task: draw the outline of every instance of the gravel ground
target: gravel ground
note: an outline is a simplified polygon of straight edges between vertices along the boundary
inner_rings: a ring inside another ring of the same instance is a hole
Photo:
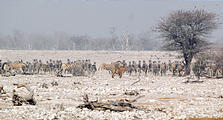
[[[188,79],[183,77],[172,77],[171,75],[154,77],[151,74],[138,77],[137,75],[129,76],[126,73],[121,80],[117,75],[114,80],[107,71],[99,71],[92,77],[72,77],[62,78],[47,74],[48,75],[32,75],[30,76],[18,75],[10,77],[0,77],[0,84],[4,87],[6,94],[0,96],[0,119],[28,119],[26,120],[35,119],[96,119],[158,119],[175,119],[198,118],[223,118],[223,79],[212,79],[200,78],[205,82],[201,83],[183,83]],[[68,58],[76,60],[79,59],[90,59],[97,62],[98,65],[105,62],[106,63],[124,59],[129,60],[156,60],[167,61],[170,59],[173,61],[177,55],[176,53],[170,53],[157,51],[141,52],[132,51],[132,52],[81,51],[0,51],[0,56],[3,61],[8,60],[17,60],[21,59],[30,61],[35,58],[44,60],[55,59],[62,59],[64,62]],[[83,104],[83,94],[88,94],[90,99],[105,102],[109,100],[118,100],[123,99],[132,100],[142,95],[146,96],[139,99],[133,105],[139,108],[131,111],[119,112],[82,109],[76,108],[78,105]],[[37,101],[37,105],[12,106],[12,90],[15,89],[23,94],[27,91],[22,88],[16,88],[12,83],[28,83],[34,91],[34,97]],[[140,95],[125,95],[124,92],[133,90],[137,91]],[[52,86],[51,82],[57,82],[59,86]],[[131,86],[131,84],[140,79],[139,82]],[[41,86],[46,83],[48,88]]]

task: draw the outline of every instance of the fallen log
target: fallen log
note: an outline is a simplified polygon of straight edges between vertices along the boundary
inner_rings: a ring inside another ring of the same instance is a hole
[[[125,101],[111,101],[107,103],[95,101],[89,101],[88,95],[85,95],[83,99],[84,99],[84,104],[79,105],[77,108],[82,108],[80,109],[87,108],[93,110],[104,110],[104,111],[108,110],[117,112],[130,111],[134,109],[138,109],[136,107],[131,104],[134,102],[136,102],[136,100],[144,96],[137,97],[136,99],[135,99],[129,102]]]
[[[35,75],[33,73],[25,72],[23,73],[21,74],[23,75]]]
[[[71,76],[59,75],[55,75],[58,77],[71,77]]]
[[[14,89],[13,92],[12,101],[14,106],[21,106],[23,103],[32,105],[36,105],[36,102],[33,96],[34,96],[34,92],[28,85],[24,84],[12,84],[18,87],[17,88],[25,87],[30,93],[27,95],[23,96],[19,96]]]
[[[134,90],[130,90],[132,91],[125,91],[124,95],[131,95],[129,96],[135,95],[135,96],[139,95],[138,91]]]
[[[201,81],[197,80],[192,81],[186,80],[188,81],[182,82],[186,84],[189,83],[203,83],[205,81]]]
[[[221,77],[216,77],[216,79],[222,79],[223,77],[223,76],[219,76]]]

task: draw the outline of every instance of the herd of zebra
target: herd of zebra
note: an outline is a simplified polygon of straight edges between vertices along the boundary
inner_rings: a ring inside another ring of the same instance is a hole
[[[0,74],[2,74],[2,76],[12,76],[18,74],[32,75],[35,74],[54,74],[59,77],[63,77],[67,74],[71,74],[74,76],[94,76],[96,71],[101,70],[105,70],[110,71],[108,72],[112,74],[112,78],[114,78],[115,74],[118,74],[120,78],[122,77],[123,73],[130,75],[128,76],[135,75],[140,75],[145,74],[143,75],[151,74],[155,76],[167,76],[165,75],[170,74],[173,76],[182,76],[184,71],[184,63],[181,61],[173,61],[172,63],[170,59],[169,62],[154,61],[150,60],[148,62],[139,60],[138,63],[136,61],[132,61],[126,62],[125,60],[113,62],[114,63],[107,64],[103,63],[97,69],[96,62],[91,63],[91,59],[72,61],[68,58],[66,63],[64,63],[60,60],[54,60],[50,59],[50,60],[44,63],[40,60],[34,59],[33,62],[23,62],[23,60],[13,62],[9,61],[3,62],[0,59]],[[214,69],[217,67],[213,67],[206,65],[204,66],[196,66],[196,68],[204,68],[204,72],[205,72],[207,76],[211,76],[211,77],[220,75],[223,76],[223,69]]]
[[[72,74],[73,76],[77,76],[94,75],[97,70],[96,63],[95,61],[93,64],[92,64],[90,60],[83,60],[71,61],[68,59],[67,58],[67,63],[62,63],[62,61],[60,60],[53,60],[51,59],[45,63],[44,63],[40,60],[34,59],[32,63],[30,62],[23,62],[23,60],[12,62],[11,61],[3,62],[3,64],[0,60],[0,68],[1,68],[0,72],[2,75],[3,76],[13,76],[17,74],[31,75],[36,74],[55,74],[59,77],[60,75],[61,77],[65,74]]]
[[[101,68],[112,72],[112,77],[114,77],[114,74],[119,74],[120,79],[121,78],[123,73],[127,72],[130,76],[134,73],[140,75],[142,74],[140,73],[144,73],[144,75],[151,74],[155,76],[159,76],[157,75],[164,76],[168,75],[177,76],[183,76],[183,74],[185,71],[185,65],[184,61],[173,61],[172,63],[170,59],[167,63],[165,62],[157,61],[153,61],[149,60],[148,64],[144,61],[141,62],[140,59],[137,64],[135,61],[130,62],[127,64],[124,59],[121,63],[121,61],[119,61],[109,64],[103,64],[99,67]],[[223,78],[223,65],[216,64],[212,62],[210,62],[198,61],[190,65],[192,73],[200,79],[200,77],[213,78]]]
[[[137,74],[139,75],[143,74],[146,75],[152,73],[152,75],[156,76],[160,75],[161,76],[166,76],[167,74],[167,72],[171,72],[173,76],[182,76],[182,73],[184,69],[184,65],[179,61],[175,61],[173,62],[169,61],[169,63],[164,63],[166,62],[161,63],[161,61],[151,61],[150,59],[148,64],[144,61],[139,60],[137,64],[135,61],[130,61],[129,60],[128,65],[124,59],[123,61],[119,61],[109,64],[100,64],[102,65],[98,68],[106,70],[111,71],[112,75],[113,78],[114,76],[114,74],[119,74],[120,79],[121,78],[123,73],[125,73],[129,74],[130,77],[132,74],[137,75]]]

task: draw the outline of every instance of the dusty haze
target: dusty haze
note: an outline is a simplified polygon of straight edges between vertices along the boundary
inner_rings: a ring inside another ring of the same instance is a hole
[[[56,32],[63,32],[69,34],[88,35],[95,38],[102,37],[110,37],[111,28],[115,28],[117,34],[122,34],[126,32],[132,33],[137,35],[143,32],[151,30],[153,26],[157,24],[160,18],[167,16],[171,12],[175,10],[182,9],[204,9],[217,14],[222,21],[223,9],[223,1],[219,0],[64,0],[4,0],[0,0],[0,13],[1,17],[0,24],[0,33],[5,34],[12,34],[14,30],[19,30],[25,33],[30,34],[34,33],[43,34],[52,34]],[[211,39],[214,41],[220,40],[223,38],[221,34],[223,30],[221,28],[216,31]]]

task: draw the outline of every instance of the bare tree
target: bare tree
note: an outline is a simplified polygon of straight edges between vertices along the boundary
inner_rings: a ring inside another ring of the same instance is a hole
[[[71,44],[76,46],[73,47],[77,50],[87,50],[89,45],[89,37],[85,35],[86,36],[81,35],[83,36],[79,35],[76,35],[70,38],[70,40],[75,44]]]
[[[110,43],[112,48],[110,49],[115,50],[117,49],[118,42],[118,38],[116,34],[116,28],[114,27],[112,27],[110,32],[112,39],[111,37]]]
[[[129,38],[130,36],[128,32],[127,32],[123,34],[123,49],[121,49],[126,51],[129,50]]]
[[[217,28],[217,22],[216,15],[213,13],[206,12],[205,10],[191,10],[187,11],[181,10],[177,10],[179,11],[172,12],[168,17],[161,20],[157,27],[157,31],[159,32],[161,37],[165,39],[166,45],[165,43],[164,47],[170,50],[173,50],[180,51],[183,55],[185,62],[185,71],[184,76],[189,75],[191,70],[190,68],[193,57],[198,53],[206,49],[209,43],[207,39],[208,35],[212,32],[212,30]]]
[[[0,49],[8,49],[35,50],[150,50],[159,47],[156,40],[149,38],[152,36],[148,33],[143,33],[138,36],[134,34],[130,33],[125,33],[121,35],[117,34],[118,33],[113,32],[111,37],[97,38],[91,38],[90,36],[84,35],[72,35],[62,32],[56,32],[52,34],[34,33],[28,34],[23,32],[19,30],[15,30],[12,34],[4,35],[5,34],[0,34]]]

